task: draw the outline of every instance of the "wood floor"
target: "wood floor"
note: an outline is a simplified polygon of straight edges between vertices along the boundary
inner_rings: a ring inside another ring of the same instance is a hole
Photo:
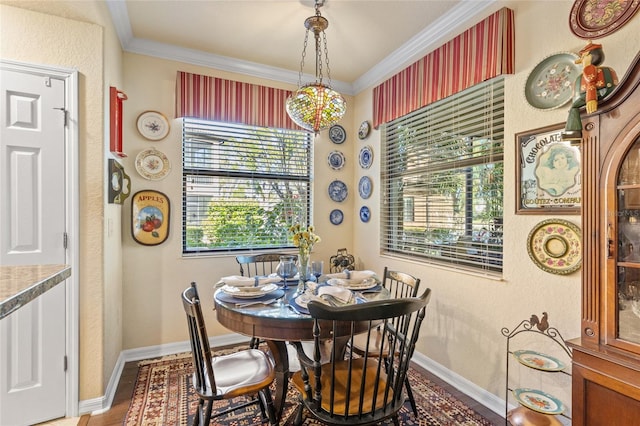
[[[81,417],[78,426],[122,426],[130,403],[137,375],[138,367],[137,368],[138,361],[133,361],[125,364],[120,379],[110,410],[100,415],[85,415]],[[417,366],[413,366],[423,373],[430,380],[444,388],[455,397],[460,400],[492,422],[495,425],[505,425],[505,419],[451,386],[437,377]]]

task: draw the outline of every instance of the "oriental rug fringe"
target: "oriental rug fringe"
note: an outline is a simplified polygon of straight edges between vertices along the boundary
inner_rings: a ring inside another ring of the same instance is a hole
[[[197,398],[191,385],[192,361],[190,353],[184,353],[158,359],[141,361],[131,402],[124,422],[124,426],[185,426],[190,425],[197,407]],[[440,387],[415,369],[411,368],[409,374],[410,381],[419,412],[416,419],[408,402],[400,411],[400,424],[410,426],[492,426],[491,422]],[[254,404],[213,419],[211,424],[225,426],[251,426],[264,424],[258,405]],[[293,424],[298,398],[297,391],[291,387],[288,392],[281,425],[288,426]],[[226,401],[218,401],[214,406],[214,411],[221,411],[231,406],[238,405],[247,400],[241,397]],[[306,417],[304,426],[323,425],[314,419]],[[235,348],[215,352],[216,355],[232,352]]]

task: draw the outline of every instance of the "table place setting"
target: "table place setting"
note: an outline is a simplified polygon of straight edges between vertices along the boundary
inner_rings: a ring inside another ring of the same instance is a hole
[[[353,291],[346,287],[324,283],[318,284],[309,280],[307,283],[307,290],[302,294],[295,293],[288,302],[292,309],[301,314],[309,315],[307,305],[311,300],[315,300],[325,304],[337,307],[355,304],[366,303],[367,299],[359,292]]]

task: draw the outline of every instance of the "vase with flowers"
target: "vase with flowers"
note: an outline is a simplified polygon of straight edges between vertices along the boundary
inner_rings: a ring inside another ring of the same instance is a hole
[[[314,232],[315,230],[313,226],[309,226],[305,229],[299,224],[295,224],[290,227],[290,231],[293,235],[292,239],[294,246],[298,247],[299,277],[299,291],[304,291],[304,284],[309,277],[310,254],[315,244],[321,241],[321,238]]]

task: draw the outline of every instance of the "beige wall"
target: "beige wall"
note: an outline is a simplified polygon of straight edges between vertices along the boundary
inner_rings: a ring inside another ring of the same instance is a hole
[[[110,16],[103,2],[29,2],[11,1],[0,4],[0,58],[22,62],[74,69],[79,72],[79,131],[78,154],[79,162],[80,244],[79,263],[72,273],[79,277],[80,308],[79,349],[80,400],[102,397],[122,347],[121,304],[121,248],[119,232],[112,238],[103,233],[103,219],[113,219],[115,230],[120,228],[120,209],[105,204],[104,192],[106,188],[103,170],[106,163],[105,153],[108,149],[104,119],[106,107],[105,86],[120,83],[120,65],[121,48],[110,23]]]
[[[80,72],[81,265],[78,272],[81,283],[81,399],[100,397],[120,350],[185,341],[187,336],[178,296],[191,280],[199,283],[204,300],[211,300],[213,283],[221,276],[239,271],[232,256],[214,256],[196,259],[182,258],[180,248],[181,160],[179,123],[173,119],[175,71],[182,70],[284,88],[290,86],[192,65],[127,53],[122,58],[102,3],[84,2],[93,5],[85,15],[70,15],[79,2],[34,2],[41,12],[64,16],[59,18],[1,5],[2,58],[77,68]],[[380,132],[374,130],[364,143],[357,138],[357,129],[362,120],[371,120],[371,89],[366,90],[349,100],[349,112],[341,124],[347,129],[347,142],[339,147],[330,143],[324,134],[315,142],[314,221],[322,240],[313,256],[327,260],[338,248],[345,247],[357,257],[360,266],[381,272],[385,265],[416,274],[433,290],[433,298],[418,350],[457,374],[499,396],[504,398],[505,338],[499,333],[502,327],[512,328],[532,314],[549,313],[550,322],[567,338],[578,336],[580,321],[580,273],[562,276],[542,272],[528,259],[525,236],[540,220],[557,216],[515,215],[515,133],[565,121],[567,106],[553,111],[538,111],[529,106],[523,97],[525,81],[532,68],[546,56],[563,51],[577,52],[587,43],[573,35],[568,28],[568,17],[573,1],[515,1],[498,3],[494,9],[507,5],[516,11],[516,73],[506,77],[505,228],[504,275],[501,281],[379,255],[379,174]],[[132,193],[146,188],[165,192],[172,202],[170,236],[162,245],[150,247],[137,244],[131,239],[130,197],[122,207],[105,204],[103,171],[108,155],[105,125],[106,87],[116,85],[129,96],[124,105],[124,150],[130,156],[122,161],[132,181]],[[597,41],[603,43],[607,57],[605,65],[613,67],[621,77],[640,48],[640,18],[636,17],[618,32]],[[139,152],[153,146],[165,153],[172,163],[172,172],[162,181],[147,181],[138,175],[132,163]],[[136,117],[145,110],[158,110],[171,119],[172,128],[169,137],[159,142],[147,141],[136,132]],[[358,218],[359,209],[364,203],[357,194],[357,182],[364,173],[374,178],[374,194],[366,203],[372,210],[372,220],[364,225]],[[349,184],[349,198],[339,206],[329,200],[326,189],[329,182],[338,177]],[[347,157],[345,169],[331,172],[325,158],[332,149],[341,149]],[[374,148],[374,166],[365,172],[357,164],[358,151],[367,143]],[[345,221],[338,227],[329,224],[328,212],[338,206],[345,212]],[[206,311],[210,334],[219,335],[229,333],[215,322],[214,312]],[[560,216],[578,224],[579,216]],[[568,403],[566,385],[559,395]],[[60,10],[59,4],[66,4],[69,10]],[[100,227],[96,218],[105,219]]]

